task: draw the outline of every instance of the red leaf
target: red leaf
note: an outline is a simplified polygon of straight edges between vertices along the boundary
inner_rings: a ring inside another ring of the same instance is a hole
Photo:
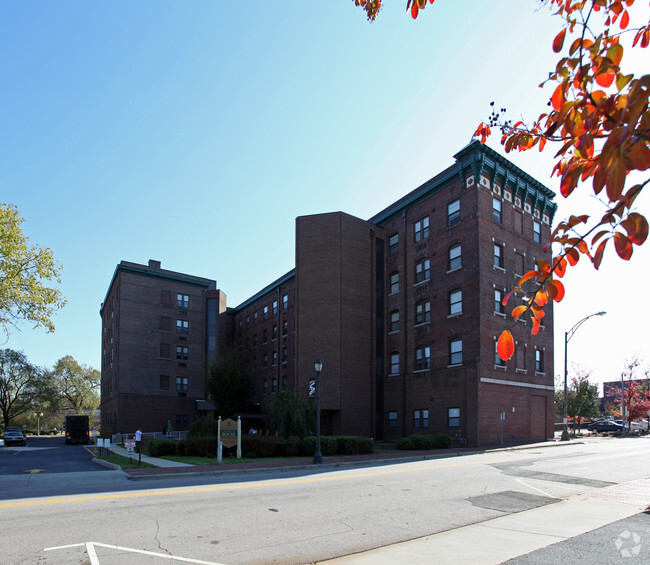
[[[605,239],[600,243],[592,260],[595,269],[599,269],[603,256],[606,245],[609,240]]]
[[[537,335],[538,332],[540,328],[540,323],[538,319],[534,317],[532,319],[533,326],[531,332],[532,335]]]
[[[541,289],[540,289],[536,292],[535,297],[535,302],[536,302],[538,306],[542,307],[546,304],[548,303],[548,296],[545,290]]]
[[[566,28],[564,29],[558,33],[553,42],[553,50],[555,53],[559,53],[562,49],[565,38],[566,32]]]
[[[549,296],[556,302],[560,302],[564,298],[565,292],[565,288],[561,281],[556,280],[552,280],[546,283],[546,291]]]
[[[555,268],[554,269],[554,274],[561,278],[565,275],[567,266],[567,262],[565,258],[559,258],[561,259],[555,258],[554,261]]]
[[[571,266],[572,266],[576,265],[579,260],[580,256],[580,253],[575,249],[571,249],[567,251],[566,256],[567,260]]]
[[[536,270],[531,270],[525,274],[520,278],[519,283],[518,283],[520,287],[526,282],[529,280],[538,276],[542,273]]]
[[[628,238],[633,244],[642,245],[648,237],[648,223],[645,217],[638,213],[632,211],[628,216],[620,225],[626,230]]]
[[[514,340],[510,331],[505,329],[501,334],[498,340],[497,345],[497,353],[502,360],[507,361],[513,356],[515,347],[514,346]]]
[[[616,77],[616,74],[612,72],[601,72],[595,76],[595,81],[596,79],[597,84],[605,88],[610,86],[614,81]]]
[[[629,20],[630,20],[629,14],[627,10],[626,9],[623,13],[620,23],[620,28],[622,29],[626,29],[629,24]]]
[[[512,315],[513,319],[518,319],[527,309],[527,307],[522,305],[517,307],[513,310]]]
[[[633,247],[632,243],[627,236],[617,231],[614,235],[614,242],[616,251],[620,258],[625,260],[629,260],[632,255]]]

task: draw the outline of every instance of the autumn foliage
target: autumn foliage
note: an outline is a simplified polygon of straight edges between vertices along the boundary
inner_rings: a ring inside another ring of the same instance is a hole
[[[584,185],[590,184],[594,195],[605,205],[602,217],[578,214],[558,223],[552,233],[549,245],[554,247],[553,262],[539,261],[536,269],[526,273],[504,300],[504,305],[514,293],[524,292],[524,303],[511,312],[515,320],[527,313],[533,320],[533,334],[538,332],[547,302],[563,300],[564,288],[559,279],[585,255],[597,270],[609,245],[622,260],[630,260],[635,246],[643,245],[648,235],[648,220],[634,208],[636,199],[649,182],[650,156],[650,74],[637,77],[624,71],[623,62],[626,49],[644,49],[650,45],[650,21],[635,22],[632,10],[635,0],[545,0],[562,22],[560,30],[552,41],[552,51],[562,55],[554,69],[539,87],[552,87],[547,108],[532,122],[503,120],[503,111],[497,113],[493,107],[491,118],[478,126],[474,134],[483,144],[494,128],[500,128],[505,151],[556,148],[553,174],[560,178],[560,192],[565,198]],[[505,330],[498,341],[497,352],[505,361],[514,354],[514,340],[509,330]],[[366,11],[369,20],[373,20],[381,7],[381,1],[353,0]],[[407,0],[407,8],[414,19],[426,5],[426,0]],[[637,0],[637,6],[649,0]]]

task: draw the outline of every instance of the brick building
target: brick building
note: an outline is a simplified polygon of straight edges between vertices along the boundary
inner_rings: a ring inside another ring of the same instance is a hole
[[[552,192],[488,147],[474,141],[455,156],[456,163],[367,221],[339,212],[299,217],[296,221],[295,269],[235,308],[225,309],[225,298],[205,278],[197,287],[206,295],[219,294],[219,343],[236,343],[253,372],[254,392],[250,410],[257,410],[266,396],[286,387],[295,391],[299,398],[307,398],[308,381],[314,376],[313,360],[320,358],[325,362],[321,378],[322,433],[326,434],[355,434],[390,440],[414,433],[458,433],[473,445],[491,445],[501,442],[543,440],[553,435],[553,313],[548,309],[541,332],[532,338],[530,322],[520,321],[512,330],[517,344],[515,357],[505,364],[495,355],[496,338],[510,323],[501,299],[522,274],[534,267],[536,259],[551,259],[541,243],[550,239],[550,227],[556,207]],[[148,294],[153,298],[159,290],[150,287]],[[206,349],[198,340],[193,348]],[[191,398],[202,397],[198,388]],[[169,286],[169,293],[183,292]],[[149,325],[157,318],[152,311]]]

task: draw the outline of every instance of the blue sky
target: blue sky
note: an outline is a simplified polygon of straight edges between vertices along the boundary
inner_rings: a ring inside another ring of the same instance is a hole
[[[25,218],[24,230],[34,244],[50,247],[63,267],[63,292],[69,304],[57,317],[54,335],[25,325],[3,345],[24,351],[35,364],[49,366],[68,353],[81,362],[100,369],[100,306],[118,261],[160,260],[164,268],[216,279],[233,307],[294,266],[294,220],[299,215],[340,210],[366,219],[454,162],[452,156],[469,142],[477,124],[488,116],[492,99],[514,118],[543,110],[548,94],[536,87],[556,64],[550,46],[559,24],[533,0],[465,1],[438,0],[414,21],[405,12],[405,0],[388,0],[377,21],[371,25],[351,0],[250,2],[166,1],[56,2],[6,0],[0,4],[0,201],[16,204]],[[619,378],[623,360],[636,353],[649,359],[644,319],[649,318],[643,283],[649,273],[647,249],[642,249],[628,266],[607,258],[603,274],[584,268],[568,275],[569,295],[556,309],[556,374],[563,365],[563,332],[587,314],[606,309],[609,316],[589,321],[570,343],[570,358],[593,370],[596,381]],[[510,154],[510,160],[555,191],[558,183],[550,177],[552,153]],[[623,296],[616,295],[612,285],[624,282]],[[559,196],[559,219],[569,209]],[[502,152],[497,136],[490,140],[491,147]]]

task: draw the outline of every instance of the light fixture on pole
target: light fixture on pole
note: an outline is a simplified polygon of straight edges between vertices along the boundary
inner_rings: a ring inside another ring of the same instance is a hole
[[[568,422],[568,368],[567,357],[568,343],[580,326],[588,319],[595,316],[602,316],[606,314],[606,312],[602,311],[590,315],[582,319],[578,322],[569,330],[565,332],[564,365],[564,390],[563,413],[563,429],[561,439],[563,441],[569,441]]]
[[[316,374],[316,450],[313,459],[313,463],[318,464],[322,463],[322,458],[320,440],[320,376],[323,366],[323,362],[318,358],[314,363],[314,367]]]
[[[35,415],[37,418],[37,435],[40,436],[40,419],[43,415],[42,411],[37,413],[35,413]]]

